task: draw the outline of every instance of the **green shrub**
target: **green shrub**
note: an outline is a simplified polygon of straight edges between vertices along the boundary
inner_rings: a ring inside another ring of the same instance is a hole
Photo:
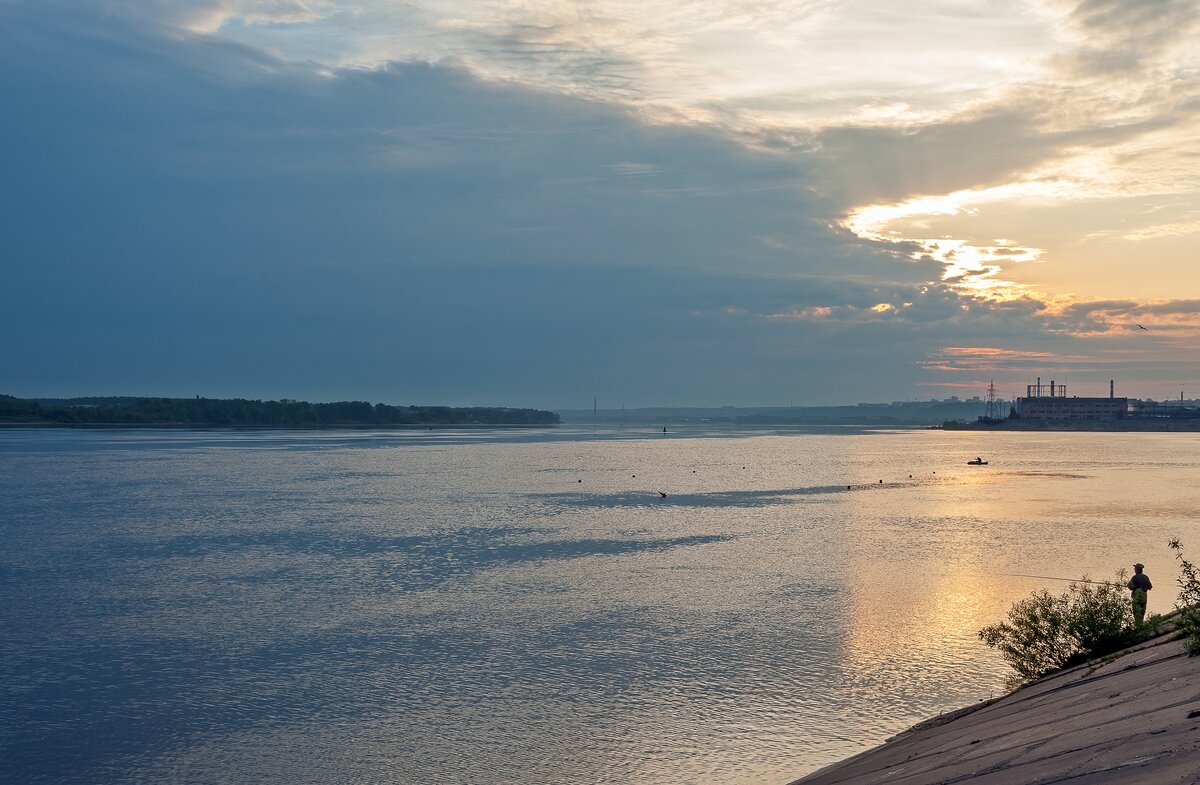
[[[1090,582],[1085,575],[1079,583],[1072,583],[1062,595],[1053,595],[1044,589],[1014,604],[1009,613],[1007,622],[988,626],[979,631],[980,638],[989,646],[998,649],[1004,659],[1025,679],[1035,679],[1053,670],[1117,651],[1136,642],[1131,605],[1127,597],[1122,573],[1118,573],[1119,582]]]
[[[1177,628],[1186,635],[1186,650],[1191,657],[1200,654],[1200,576],[1195,565],[1184,557],[1181,544],[1178,538],[1173,538],[1168,543],[1169,547],[1175,550],[1177,559],[1180,563],[1181,573],[1179,578],[1180,594],[1175,606],[1179,613]]]
[[[1069,634],[1077,642],[1082,653],[1089,658],[1100,656],[1117,651],[1135,642],[1132,634],[1135,624],[1125,574],[1122,570],[1118,575],[1119,582],[1071,584],[1068,590],[1070,609],[1067,620]]]

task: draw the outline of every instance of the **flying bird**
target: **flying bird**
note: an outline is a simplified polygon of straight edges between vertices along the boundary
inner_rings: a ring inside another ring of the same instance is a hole
[[[1140,324],[1136,324],[1136,326],[1140,329],[1144,331],[1149,331],[1148,328],[1146,328]]]

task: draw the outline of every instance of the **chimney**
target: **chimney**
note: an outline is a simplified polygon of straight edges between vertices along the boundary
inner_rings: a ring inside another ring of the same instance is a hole
[[[1037,397],[1041,397],[1042,393],[1042,389],[1040,377],[1037,377],[1037,382],[1036,386],[1037,390]]]
[[[1055,395],[1055,382],[1053,379],[1050,384],[1050,397],[1054,397]]]
[[[1114,398],[1115,397],[1114,390],[1114,381],[1116,380],[1110,380],[1110,399]]]

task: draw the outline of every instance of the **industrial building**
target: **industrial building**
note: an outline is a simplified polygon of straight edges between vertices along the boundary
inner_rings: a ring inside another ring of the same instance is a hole
[[[1021,419],[1032,420],[1112,420],[1125,418],[1129,409],[1129,398],[1114,396],[1114,382],[1110,380],[1110,393],[1108,397],[1068,397],[1066,386],[1051,381],[1048,387],[1043,386],[1039,377],[1035,385],[1027,385],[1027,395],[1017,399],[1017,412]]]

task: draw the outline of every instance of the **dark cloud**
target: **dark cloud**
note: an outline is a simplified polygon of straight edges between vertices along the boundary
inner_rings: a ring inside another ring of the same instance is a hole
[[[1051,64],[1061,73],[1075,79],[1112,81],[1135,77],[1160,62],[1164,54],[1194,38],[1200,19],[1200,7],[1192,0],[1083,0],[1069,4],[1068,24],[1077,30],[1083,40],[1076,48],[1052,59]]]
[[[1141,305],[1134,310],[1139,313],[1181,315],[1200,314],[1200,300],[1194,299],[1175,300],[1159,303]]]
[[[805,191],[806,173],[794,158],[751,153],[711,133],[643,125],[610,107],[477,81],[458,70],[421,64],[398,64],[372,71],[342,71],[328,77],[274,61],[250,50],[201,38],[167,40],[110,26],[100,35],[91,21],[69,30],[41,30],[17,7],[6,43],[6,93],[22,124],[7,129],[13,176],[40,199],[28,200],[36,219],[74,206],[97,231],[106,231],[118,209],[156,217],[136,232],[167,237],[182,227],[204,247],[254,233],[271,234],[278,261],[294,255],[390,262],[602,264],[724,268],[734,256],[749,270],[785,272],[822,265],[830,252],[861,272],[876,272],[876,260],[846,254]],[[760,241],[769,234],[800,251],[779,252]],[[622,173],[640,168],[656,176],[630,179]],[[59,211],[43,210],[49,200],[61,203]]]
[[[982,114],[974,114],[912,128],[843,126],[827,128],[815,136],[824,170],[822,180],[835,199],[848,206],[884,201],[898,201],[916,194],[941,194],[961,189],[1003,182],[1055,155],[1057,144],[1046,144],[1036,119],[1027,111],[999,109]]]
[[[1083,0],[1075,5],[1069,19],[1092,39],[1104,43],[1117,43],[1129,48],[1139,47],[1160,49],[1169,43],[1185,39],[1200,17],[1200,9],[1193,0]]]
[[[1069,316],[1084,316],[1097,312],[1129,312],[1137,307],[1137,302],[1125,300],[1103,300],[1075,303],[1065,308],[1064,313]]]
[[[1105,300],[1074,303],[1054,313],[1047,314],[1042,321],[1046,330],[1080,336],[1095,335],[1115,336],[1124,333],[1143,333],[1152,327],[1154,333],[1193,336],[1200,332],[1200,300],[1189,299],[1147,303],[1125,300]]]

